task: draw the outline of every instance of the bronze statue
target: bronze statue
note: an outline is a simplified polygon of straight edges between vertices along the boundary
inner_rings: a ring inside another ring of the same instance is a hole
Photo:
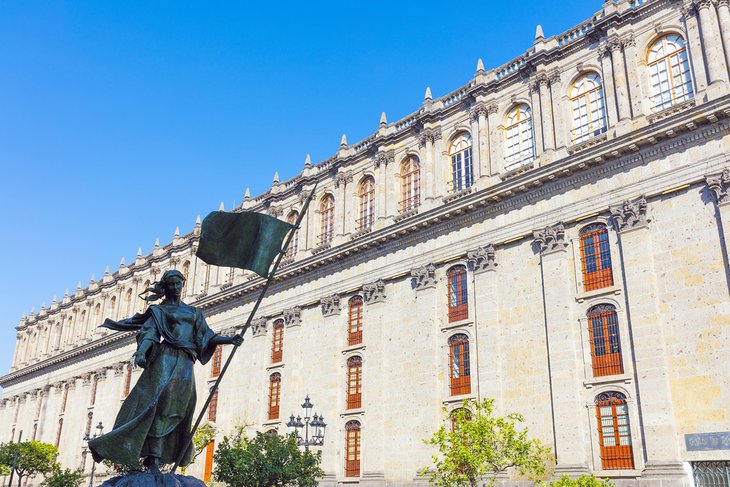
[[[145,312],[128,319],[117,322],[107,319],[102,326],[119,331],[137,331],[137,350],[134,356],[134,363],[145,370],[121,406],[112,431],[89,441],[89,447],[96,462],[106,459],[121,465],[136,467],[142,457],[150,473],[160,473],[159,465],[174,463],[184,450],[181,465],[190,464],[193,454],[193,446],[190,440],[191,425],[196,403],[196,394],[193,373],[193,363],[197,360],[204,364],[209,361],[217,345],[226,344],[240,346],[243,340],[240,335],[224,336],[214,333],[208,326],[200,310],[179,300],[186,280],[178,270],[167,270],[155,285],[146,291],[145,301],[153,301],[165,297],[161,304],[151,304]]]

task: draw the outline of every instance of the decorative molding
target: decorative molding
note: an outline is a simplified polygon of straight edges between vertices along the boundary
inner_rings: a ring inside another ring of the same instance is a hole
[[[493,245],[491,244],[481,247],[481,246],[474,250],[467,252],[467,257],[472,267],[475,272],[488,271],[496,271],[497,264],[495,260],[495,250]]]
[[[642,228],[648,228],[648,224],[650,220],[647,216],[647,201],[644,195],[632,201],[626,200],[620,205],[610,207],[610,212],[612,217],[616,223],[618,231],[622,232]]]
[[[436,267],[431,263],[424,266],[411,270],[413,288],[416,290],[420,290],[435,287],[437,283],[437,279],[435,276]]]
[[[252,337],[265,336],[267,330],[267,326],[268,320],[266,317],[259,317],[253,319],[251,323]]]
[[[333,295],[321,298],[320,303],[322,312],[324,317],[336,315],[340,314],[341,308],[340,299],[339,295],[335,294]]]
[[[419,134],[419,146],[425,146],[427,142],[433,143],[437,140],[441,138],[441,130],[438,128],[427,128],[422,130]]]
[[[385,289],[385,282],[382,280],[377,280],[376,282],[364,284],[363,289],[364,301],[369,304],[384,302],[386,298]]]
[[[710,8],[713,6],[713,0],[694,0],[694,4],[697,9]]]
[[[554,225],[543,228],[545,229],[533,231],[534,243],[538,245],[542,254],[544,255],[559,251],[566,251],[569,243],[565,238],[565,228],[564,223],[560,222]]]
[[[620,38],[616,35],[610,35],[606,40],[606,45],[608,48],[612,53],[618,51],[622,50],[622,43]]]
[[[548,75],[548,78],[550,85],[556,84],[560,83],[561,79],[561,75],[560,70],[559,68],[554,68],[556,69],[551,70]]]
[[[378,168],[382,165],[386,166],[394,161],[395,157],[395,152],[391,149],[392,150],[382,151],[377,153],[375,157],[375,167]]]
[[[728,190],[730,187],[730,169],[725,168],[721,173],[704,176],[706,183],[718,206],[724,205],[730,203],[730,196]]]
[[[478,120],[480,116],[484,116],[484,117],[488,116],[489,112],[489,107],[484,103],[478,102],[470,109],[469,114],[471,122]]]
[[[113,370],[115,376],[121,376],[125,373],[127,363],[125,362],[118,362],[112,366],[112,370]]]
[[[270,205],[268,209],[268,214],[276,218],[280,217],[283,213],[283,208],[279,206]]]
[[[335,177],[335,186],[337,189],[341,185],[345,185],[353,181],[353,176],[352,171],[344,171],[338,173]]]
[[[636,45],[636,41],[633,32],[628,32],[625,36],[621,38],[621,45],[624,50],[628,47],[635,47]]]
[[[291,308],[285,309],[283,312],[284,321],[286,327],[291,327],[300,326],[302,322],[301,317],[301,307],[297,306]]]

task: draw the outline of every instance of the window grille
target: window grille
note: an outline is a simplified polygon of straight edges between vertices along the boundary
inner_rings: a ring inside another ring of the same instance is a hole
[[[599,428],[600,451],[603,470],[634,469],[634,464],[628,410],[625,396],[618,392],[609,392],[598,395],[595,400],[597,417]]]
[[[360,440],[361,426],[359,422],[354,420],[352,421],[348,421],[345,426],[346,434],[346,448],[345,471],[345,477],[360,477]]]
[[[375,182],[373,176],[368,176],[363,179],[358,187],[359,209],[358,229],[363,230],[371,227],[374,223],[375,209],[374,210],[375,198]]]
[[[401,179],[401,199],[399,203],[399,209],[401,213],[407,212],[416,209],[420,204],[420,159],[413,154],[402,163],[400,175]]]
[[[623,373],[618,317],[614,306],[605,304],[595,306],[588,311],[587,315],[589,327],[589,334],[591,345],[591,352],[593,373],[594,377],[613,375]]]
[[[678,35],[667,35],[658,40],[648,49],[647,60],[650,76],[650,82],[653,101],[656,110],[662,110],[691,99],[694,95],[685,43],[683,38]]]
[[[612,286],[614,283],[612,271],[612,264],[607,230],[605,225],[601,224],[595,224],[583,228],[580,233],[580,239],[582,270],[584,286],[585,292]]]
[[[573,134],[574,142],[581,142],[605,132],[606,130],[606,113],[601,79],[599,75],[595,73],[588,73],[575,81],[571,90],[570,96],[573,114]]]
[[[456,334],[449,339],[449,357],[450,379],[450,393],[452,396],[470,393],[470,371],[469,338],[464,334]]]
[[[270,376],[269,402],[268,413],[268,420],[279,419],[280,400],[281,380],[281,374],[275,373]]]
[[[730,487],[730,461],[724,460],[720,461],[699,461],[691,463],[695,487]]]
[[[299,229],[295,230],[286,252],[285,258],[288,260],[292,260],[296,254],[298,250],[298,230]],[[291,225],[295,224],[299,216],[298,212],[293,211],[288,214],[287,221]]]
[[[362,407],[362,358],[358,356],[348,358],[347,365],[348,374],[347,381],[347,409],[354,409]]]
[[[469,133],[463,132],[454,137],[448,151],[451,162],[451,192],[459,192],[472,186],[474,179],[472,156],[472,139]]]
[[[362,343],[363,299],[359,296],[354,296],[349,300],[348,321],[348,347]]]
[[[283,341],[284,323],[283,319],[279,319],[274,322],[273,329],[272,351],[271,358],[273,363],[281,362],[283,357]]]
[[[206,453],[204,471],[204,482],[209,483],[211,479],[212,475],[214,454],[215,448],[215,441],[211,440],[208,444],[206,448]]]
[[[212,358],[211,371],[211,377],[217,377],[220,373],[221,370],[222,356],[223,349],[221,345],[217,345]]]
[[[468,318],[468,305],[467,274],[465,266],[459,265],[448,270],[447,274],[448,296],[448,322],[453,322],[463,320]]]
[[[218,395],[219,391],[217,388],[211,399],[209,404],[208,413],[208,420],[215,423],[217,416],[217,411]]]
[[[524,104],[513,107],[507,115],[505,123],[505,170],[511,170],[527,164],[531,163],[534,158],[534,142],[533,125],[530,106]]]
[[[334,235],[334,197],[328,193],[322,199],[320,203],[320,236],[319,234],[320,245],[329,245]]]

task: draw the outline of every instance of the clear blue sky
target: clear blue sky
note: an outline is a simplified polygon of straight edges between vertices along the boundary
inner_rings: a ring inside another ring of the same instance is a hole
[[[461,86],[473,76],[479,56],[488,70],[510,60],[532,46],[536,24],[541,23],[548,38],[590,17],[602,4],[601,0],[491,1],[448,3],[419,0],[382,2],[237,2],[137,1],[1,2],[0,9],[0,148],[2,228],[0,248],[0,375],[9,371],[19,317],[75,288],[79,280],[85,288],[92,274],[99,280],[108,264],[113,272],[123,256],[131,263],[139,246],[148,254],[158,236],[163,244],[170,240],[177,225],[184,234],[192,229],[196,215],[240,203],[247,185],[255,196],[268,188],[276,169],[284,181],[298,173],[308,152],[315,163],[335,154],[343,132],[352,144],[376,131],[382,110],[391,122],[418,109],[427,85],[437,98]]]

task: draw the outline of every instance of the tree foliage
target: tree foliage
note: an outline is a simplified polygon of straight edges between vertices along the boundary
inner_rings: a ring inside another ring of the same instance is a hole
[[[216,426],[210,423],[205,423],[196,430],[192,440],[194,448],[194,454],[193,459],[198,457],[205,449],[210,442],[214,440],[217,430]]]
[[[15,473],[18,478],[18,485],[20,486],[23,479],[27,477],[32,477],[39,473],[43,474],[50,473],[56,464],[56,458],[58,454],[58,449],[53,445],[36,441],[29,441],[17,443],[6,443],[0,444],[0,464],[9,467],[15,466]]]
[[[43,487],[80,487],[84,477],[82,473],[77,470],[61,469],[60,465],[56,464],[51,472],[51,474],[46,476],[41,485]]]
[[[571,478],[566,475],[561,476],[560,478],[549,483],[549,487],[614,487],[614,484],[608,479],[599,479],[592,474],[590,475],[583,475],[577,478]]]
[[[519,423],[524,423],[524,419],[519,413],[513,413],[502,416],[494,416],[494,400],[486,398],[480,402],[465,399],[461,408],[454,411],[450,416],[454,427],[443,425],[424,443],[434,446],[438,449],[438,454],[433,455],[433,466],[424,468],[421,473],[427,476],[433,484],[444,487],[477,486],[477,482],[482,478],[490,487],[495,483],[497,475],[511,468],[515,469],[522,475],[534,480],[544,478],[549,472],[550,448],[544,447],[538,439],[529,439],[527,429],[519,429]]]
[[[309,487],[317,485],[317,479],[325,475],[320,467],[321,459],[321,452],[301,451],[294,435],[286,437],[271,433],[257,433],[254,438],[248,439],[240,429],[231,437],[225,437],[216,450],[214,457],[216,465],[213,473],[216,480],[224,482],[230,487],[282,487],[286,486]]]

